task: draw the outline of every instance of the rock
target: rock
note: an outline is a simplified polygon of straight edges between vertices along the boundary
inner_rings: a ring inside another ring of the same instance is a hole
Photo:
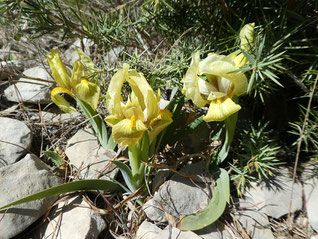
[[[146,221],[144,221],[139,227],[136,234],[136,239],[154,239],[158,238],[158,235],[162,230],[154,224],[150,222]]]
[[[189,231],[180,231],[180,230],[176,228],[171,226],[167,226],[164,230],[162,230],[158,227],[150,222],[144,221],[139,227],[136,235],[136,239],[155,239],[159,238],[164,239],[180,239],[198,239],[202,238],[200,237],[193,232]]]
[[[71,238],[86,239],[84,238],[91,239],[97,238],[100,233],[106,228],[106,224],[102,217],[94,212],[84,200],[80,196],[66,202],[62,202],[58,204],[57,208],[52,211],[49,217],[48,223],[41,228],[42,234],[45,236],[42,238],[51,238],[53,234],[55,234],[54,238],[59,239]]]
[[[7,204],[40,191],[53,187],[62,183],[62,180],[53,174],[45,164],[38,158],[34,155],[28,153],[23,159],[16,163],[5,167],[0,168],[0,206],[3,206]],[[44,199],[38,200],[10,207],[9,209],[0,210],[0,216],[1,220],[0,225],[0,239],[10,238],[20,233],[44,214],[57,197],[51,197]]]
[[[113,150],[106,150],[100,146],[97,138],[94,133],[93,129],[86,129],[84,130],[79,130],[68,142],[67,147],[65,152],[70,161],[70,163],[76,167],[80,172],[80,177],[88,179],[95,179],[99,175],[99,171],[103,169],[107,165],[108,161],[113,159],[116,154]],[[109,172],[104,177],[108,178],[112,178],[118,173],[118,169],[113,170],[115,167],[112,163],[105,172]]]
[[[16,84],[12,85],[5,89],[4,94],[7,100],[15,102],[20,102],[20,101],[29,103],[38,104],[38,103],[42,104],[46,104],[51,102],[50,95],[50,90],[53,82],[48,72],[41,66],[37,66],[24,71],[23,74],[29,77],[36,78],[52,82],[52,83],[45,82],[37,80],[24,78],[20,78]]]
[[[15,61],[4,61],[0,62],[0,81],[8,78],[8,72],[14,73],[18,73],[22,71],[23,70],[23,66],[22,62],[14,60]]]
[[[71,64],[69,65],[73,65],[73,64],[76,60],[80,59],[80,58],[75,49],[78,48],[82,50],[83,50],[81,44],[81,40],[79,39],[78,39],[65,51],[64,55],[67,63]],[[90,50],[91,40],[84,38],[82,41],[84,46],[84,53],[88,55],[90,55]]]
[[[303,186],[304,192],[306,209],[309,222],[309,223],[313,229],[317,232],[318,232],[318,207],[317,203],[318,199],[318,165],[313,162],[312,162],[306,166],[302,175]]]
[[[205,208],[211,198],[211,194],[208,183],[204,183],[200,180],[194,182],[187,178],[178,175],[174,175],[171,179],[162,184],[157,193],[155,193],[153,198],[144,204],[143,209],[149,219],[153,221],[162,222],[167,222],[166,216],[167,214],[171,215],[175,217],[179,217],[182,215],[186,215],[195,213]],[[195,164],[189,165],[180,171],[183,173],[187,173],[189,171],[197,175],[204,175],[204,163]],[[200,174],[195,172],[200,171]]]
[[[231,229],[229,228],[225,228],[225,225],[217,222],[211,225],[199,230],[195,231],[195,233],[204,239],[231,239],[235,238],[233,232],[230,233]]]
[[[255,239],[264,239],[262,238],[270,239],[274,239],[273,233],[272,233],[270,225],[268,218],[265,214],[261,212],[250,203],[247,203],[241,202],[239,207],[243,207],[247,208],[245,210],[237,211],[235,214],[235,216],[241,224],[250,238]]]
[[[59,124],[67,123],[72,121],[76,121],[79,119],[77,118],[82,118],[83,116],[82,114],[78,112],[70,113],[60,113],[62,114],[48,112],[42,111],[41,114],[43,119],[46,124],[56,124],[61,125]],[[37,114],[33,116],[32,115],[31,120],[36,120],[41,121],[40,116],[40,114]]]
[[[268,182],[263,182],[259,184],[251,183],[251,187],[244,195],[246,200],[244,201],[256,206],[261,213],[262,212],[269,216],[277,219],[284,215],[288,214],[289,210],[291,197],[293,198],[291,209],[291,213],[302,209],[302,186],[299,182],[295,182],[293,191],[293,195],[291,195],[292,189],[292,177],[290,176],[287,168],[280,168],[279,171],[279,175],[277,175],[272,179]]]
[[[0,133],[1,131],[0,138],[0,168],[7,165],[14,163],[26,154],[31,145],[32,138],[32,134],[30,130],[25,123],[14,119],[4,117],[0,117]]]

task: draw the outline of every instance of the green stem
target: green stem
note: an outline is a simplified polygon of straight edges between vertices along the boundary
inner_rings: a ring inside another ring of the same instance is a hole
[[[238,116],[238,112],[236,112],[236,113],[230,116],[226,119],[225,120],[225,140],[223,145],[220,151],[219,151],[216,164],[218,165],[224,161],[228,155],[229,151],[230,151],[230,147],[234,137],[237,120]],[[233,99],[234,102],[237,102],[237,99]]]

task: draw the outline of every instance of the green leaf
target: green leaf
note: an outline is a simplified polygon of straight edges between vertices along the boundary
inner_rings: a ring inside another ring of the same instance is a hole
[[[64,161],[59,154],[53,151],[43,151],[44,154],[53,161],[53,162],[57,167],[63,165],[65,162]]]
[[[11,206],[32,201],[41,199],[72,192],[79,191],[100,190],[109,191],[113,191],[120,190],[123,188],[117,183],[112,181],[99,179],[91,179],[89,180],[85,180],[75,181],[68,183],[63,184],[44,190],[21,199],[1,207],[0,206],[0,210]]]
[[[135,192],[138,188],[138,187],[135,181],[130,168],[124,163],[120,161],[114,160],[110,161],[115,164],[120,170],[124,179],[124,180],[130,191],[131,192]],[[128,191],[127,188],[126,191]]]
[[[77,102],[78,102],[80,107],[83,111],[86,116],[89,120],[93,128],[100,143],[105,149],[109,149],[113,150],[116,146],[116,144],[108,139],[108,134],[106,125],[104,121],[100,115],[94,110],[92,108],[90,105],[76,97]]]
[[[198,230],[203,228],[215,222],[223,213],[225,209],[227,201],[229,202],[230,191],[229,176],[226,170],[220,169],[219,177],[216,181],[216,186],[214,190],[212,199],[206,208],[196,214],[192,215],[188,215],[184,217],[181,221],[179,225],[179,230]]]

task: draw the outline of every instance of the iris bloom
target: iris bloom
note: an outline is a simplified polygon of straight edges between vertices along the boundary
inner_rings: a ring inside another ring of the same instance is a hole
[[[155,94],[143,75],[135,70],[129,71],[129,64],[124,64],[122,69],[117,72],[112,78],[106,95],[106,106],[110,114],[105,120],[112,128],[112,133],[114,141],[124,146],[135,146],[142,137],[146,130],[149,134],[150,143],[154,140],[159,133],[172,122],[172,115],[170,111],[166,110],[160,110],[159,106],[160,94],[160,90]],[[124,103],[121,93],[122,86],[126,80],[128,82],[132,90],[131,94],[128,97],[127,101]]]
[[[53,77],[58,86],[51,91],[51,98],[54,103],[63,111],[67,113],[71,113],[77,110],[69,104],[61,94],[66,93],[74,98],[75,96],[89,104],[96,111],[100,93],[100,89],[98,85],[92,82],[85,78],[85,67],[80,60],[75,61],[73,65],[73,72],[70,71],[63,63],[61,59],[60,54],[58,50],[51,50],[47,56],[47,60],[51,69]],[[79,54],[83,61],[87,61],[89,57],[82,52],[78,51],[78,55]]]
[[[201,107],[209,104],[209,109],[207,113],[203,118],[206,122],[215,121],[223,121],[228,117],[241,109],[241,107],[233,101],[233,97],[239,96],[243,94],[247,91],[248,81],[244,73],[239,71],[239,67],[243,66],[248,62],[243,54],[228,56],[213,54],[208,55],[205,59],[200,60],[200,52],[195,52],[192,57],[192,61],[188,70],[183,80],[183,93],[187,98],[191,99],[196,106]],[[240,32],[241,48],[248,51],[254,40],[254,23],[244,26]]]

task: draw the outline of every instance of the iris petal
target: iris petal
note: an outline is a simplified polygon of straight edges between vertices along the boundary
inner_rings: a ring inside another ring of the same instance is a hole
[[[136,145],[139,140],[140,140],[147,128],[143,123],[141,120],[136,120],[136,119],[132,117],[131,119],[124,119],[119,122],[112,127],[112,133],[114,141],[122,145],[123,146],[132,146]]]
[[[100,93],[100,89],[98,85],[95,84],[84,79],[84,80],[80,81],[82,82],[76,86],[76,93],[78,97],[86,102],[95,110],[96,110],[99,98]]]
[[[192,61],[188,70],[187,71],[185,76],[182,81],[183,81],[183,87],[182,92],[187,98],[191,99],[196,106],[201,107],[202,107],[209,103],[209,102],[202,97],[200,92],[199,85],[198,80],[199,82],[199,77],[198,75],[200,74],[199,70],[200,52],[195,52],[192,57]]]
[[[49,54],[47,56],[47,60],[51,69],[52,73],[52,75],[58,86],[69,89],[71,88],[71,81],[70,83],[71,74],[70,70],[64,65],[61,59],[60,54],[58,50],[51,50]]]
[[[211,101],[208,112],[207,113],[203,118],[203,120],[207,122],[214,121],[222,121],[226,119],[226,118],[240,110],[242,108],[237,104],[236,104],[228,97],[224,98],[226,99],[218,99],[214,101]]]
[[[170,111],[165,109],[166,110],[160,110],[160,112],[157,117],[153,119],[150,123],[150,127],[151,131],[149,133],[149,137],[150,143],[157,137],[159,133],[169,125],[172,123],[172,115]]]
[[[65,99],[64,97],[59,94],[65,93],[68,94],[73,97],[73,95],[70,91],[65,88],[59,87],[55,87],[51,92],[51,98],[54,103],[64,112],[67,113],[71,113],[76,112],[76,109],[69,104]]]

